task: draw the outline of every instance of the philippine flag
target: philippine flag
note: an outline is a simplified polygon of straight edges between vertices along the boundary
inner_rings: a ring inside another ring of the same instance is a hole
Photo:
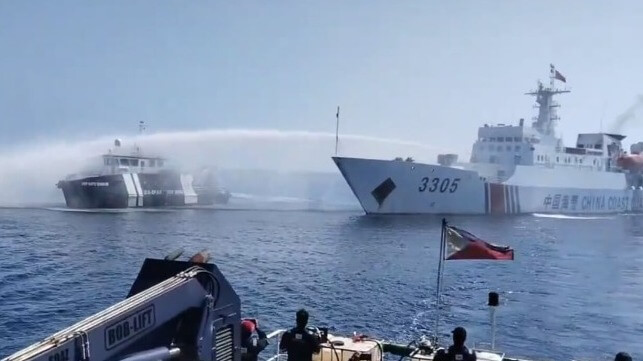
[[[472,234],[456,227],[447,225],[445,228],[445,238],[446,246],[444,259],[449,260],[514,260],[514,251],[511,247],[495,245],[484,241]]]

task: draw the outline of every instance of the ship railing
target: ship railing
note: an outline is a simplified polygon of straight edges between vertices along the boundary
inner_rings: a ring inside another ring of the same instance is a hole
[[[269,347],[265,350],[273,349],[274,353],[269,355],[264,361],[287,361],[287,353],[280,353],[280,343],[282,335],[288,330],[284,329],[279,329],[274,331],[267,334],[267,338],[269,342]],[[274,349],[270,346],[274,344]],[[274,340],[274,342],[270,341]]]
[[[263,361],[287,361],[288,357],[287,353],[280,353],[280,343],[282,336],[287,330],[285,329],[279,329],[267,334],[267,337],[269,344],[264,353],[260,354],[260,359]],[[505,353],[494,348],[490,343],[482,342],[477,342],[473,344],[473,348],[479,356],[477,360],[492,361],[530,361],[531,359],[527,358],[507,357]],[[340,350],[341,354],[335,357],[331,357],[331,361],[342,360],[349,358],[344,356],[343,350]],[[270,353],[270,350],[274,350],[274,353]],[[384,360],[386,359],[384,354],[382,354]],[[350,351],[352,355],[355,351]]]
[[[261,360],[265,361],[287,361],[288,357],[287,353],[281,353],[280,346],[281,336],[288,330],[280,329],[267,334],[267,338],[269,342],[269,346],[265,350],[273,349],[275,354],[266,354],[266,357]],[[330,361],[336,361],[349,360],[356,352],[356,350],[344,349],[338,346],[335,349],[332,345],[333,353],[330,358]],[[324,361],[328,361],[328,357],[324,358],[325,352],[319,352],[319,358],[313,357],[314,360]],[[276,342],[270,342],[273,338]],[[274,349],[270,345],[274,344]],[[382,350],[381,346],[380,344],[380,350]]]

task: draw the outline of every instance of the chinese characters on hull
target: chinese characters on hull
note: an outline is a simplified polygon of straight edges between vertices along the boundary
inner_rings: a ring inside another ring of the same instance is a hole
[[[565,194],[554,194],[553,196],[550,194],[545,197],[542,204],[546,210],[560,210],[583,211],[624,211],[629,209],[630,201],[630,197],[626,195],[624,196],[608,196],[602,195],[596,196],[590,195],[580,196],[576,194],[571,195]]]

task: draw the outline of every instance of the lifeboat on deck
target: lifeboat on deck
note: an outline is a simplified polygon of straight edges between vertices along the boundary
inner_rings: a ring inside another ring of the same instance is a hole
[[[618,166],[624,169],[632,171],[643,171],[643,154],[630,154],[628,155],[622,155],[617,158],[616,162]]]

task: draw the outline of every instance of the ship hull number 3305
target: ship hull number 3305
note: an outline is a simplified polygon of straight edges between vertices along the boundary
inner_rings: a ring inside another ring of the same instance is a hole
[[[418,188],[419,192],[423,192],[428,191],[428,192],[453,193],[457,191],[460,180],[460,178],[443,178],[435,177],[437,178],[423,177]]]

